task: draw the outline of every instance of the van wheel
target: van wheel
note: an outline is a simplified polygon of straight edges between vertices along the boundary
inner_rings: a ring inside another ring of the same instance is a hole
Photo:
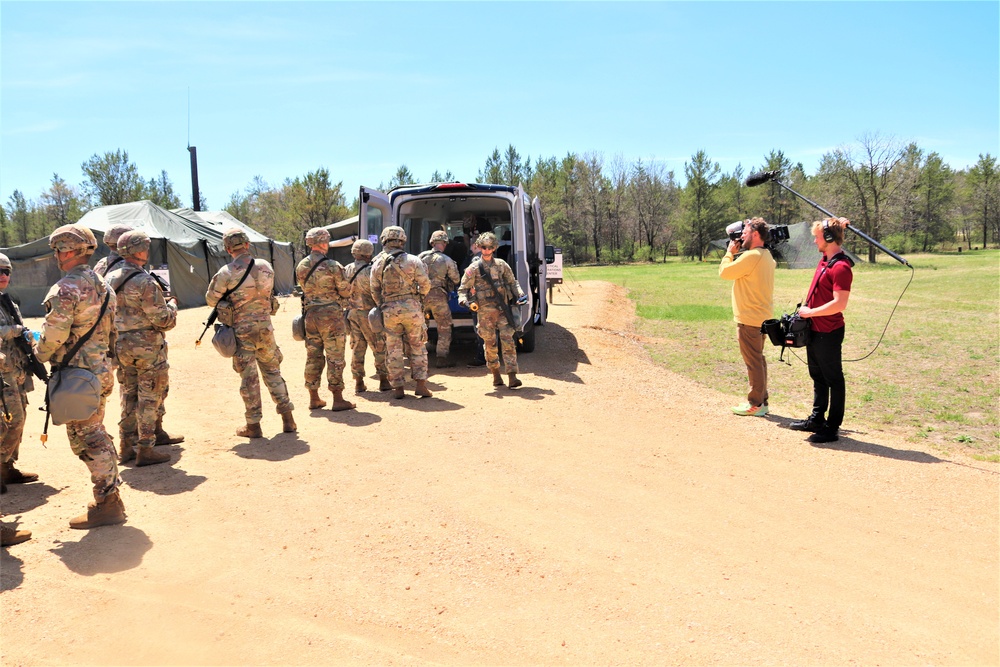
[[[534,352],[536,343],[535,330],[534,325],[530,325],[521,338],[516,347],[518,352],[529,353]]]

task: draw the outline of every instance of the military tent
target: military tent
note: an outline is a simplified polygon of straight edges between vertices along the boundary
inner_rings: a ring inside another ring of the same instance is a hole
[[[252,242],[254,256],[269,260],[275,267],[275,286],[279,293],[289,293],[294,283],[294,251],[290,244],[276,242],[250,229],[224,212],[204,213],[191,211],[187,217],[145,201],[100,207],[87,212],[78,222],[92,230],[99,241],[99,247],[91,260],[92,265],[108,254],[108,248],[100,243],[106,230],[116,224],[126,224],[147,233],[151,237],[150,266],[166,279],[181,308],[205,305],[205,293],[211,277],[230,260],[222,245],[222,232],[232,224],[246,229]],[[23,314],[28,317],[45,315],[42,302],[48,289],[62,276],[46,237],[27,244],[1,250],[11,259],[15,272],[8,292],[19,305]],[[216,216],[212,219],[202,218],[202,214]]]

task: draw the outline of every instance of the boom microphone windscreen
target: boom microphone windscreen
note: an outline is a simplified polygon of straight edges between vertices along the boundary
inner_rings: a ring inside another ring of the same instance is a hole
[[[757,172],[748,176],[745,181],[745,186],[750,187],[754,187],[769,181],[779,176],[780,172],[779,170],[772,170],[770,171]]]

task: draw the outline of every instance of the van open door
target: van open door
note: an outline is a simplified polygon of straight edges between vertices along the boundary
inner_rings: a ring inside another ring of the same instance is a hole
[[[387,195],[379,191],[361,186],[359,197],[359,238],[369,240],[375,247],[375,256],[382,250],[379,239],[383,229],[393,224],[389,199]]]
[[[547,302],[546,293],[547,285],[546,256],[545,252],[546,244],[539,198],[535,197],[531,203],[532,217],[535,227],[535,235],[536,243],[535,248],[539,269],[538,279],[539,283],[539,302],[537,312],[537,324],[544,325],[547,320]]]

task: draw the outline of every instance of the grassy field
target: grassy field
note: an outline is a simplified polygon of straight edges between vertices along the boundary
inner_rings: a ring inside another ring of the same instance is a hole
[[[911,283],[892,318],[878,349],[868,358],[845,365],[848,393],[845,429],[858,425],[902,433],[907,440],[928,442],[940,451],[961,450],[983,460],[1000,461],[1000,251],[957,253],[907,256],[915,269]],[[745,400],[746,372],[738,348],[730,303],[731,283],[718,278],[718,259],[699,263],[671,258],[666,264],[567,268],[565,287],[571,295],[574,281],[601,280],[625,286],[639,313],[638,333],[652,340],[646,347],[655,361],[710,388],[732,394],[734,405]],[[882,255],[878,265],[857,265],[847,316],[844,361],[864,357],[876,346],[894,305],[911,277],[911,270]],[[805,349],[786,350],[787,364],[778,363],[779,349],[768,344],[770,406],[778,416],[801,418],[807,416],[811,407],[812,386],[805,363]],[[804,297],[814,271],[778,268],[775,281],[775,316],[791,311]]]

